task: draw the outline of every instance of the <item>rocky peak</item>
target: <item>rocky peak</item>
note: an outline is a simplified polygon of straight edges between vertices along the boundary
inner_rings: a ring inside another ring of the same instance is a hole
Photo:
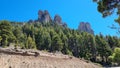
[[[46,9],[45,11],[39,10],[38,13],[38,21],[41,22],[51,22],[52,20],[48,11]]]
[[[59,25],[63,25],[61,26],[67,27],[67,26],[66,22],[63,22],[61,17],[59,16],[61,15],[56,14],[54,17],[54,18],[53,22],[58,24]]]
[[[45,15],[48,15],[49,13],[46,9],[44,12]]]
[[[29,23],[33,23],[34,22],[31,18],[28,22]]]
[[[62,18],[58,15],[56,14],[54,17],[54,22],[60,24],[62,24]]]
[[[38,19],[41,19],[42,15],[44,14],[43,11],[39,10],[38,13]]]
[[[67,25],[65,21],[63,24],[64,27],[67,27]]]
[[[39,22],[44,23],[49,23],[49,22],[53,23],[57,23],[57,24],[62,26],[67,27],[67,24],[64,22],[63,22],[61,17],[57,14],[54,16],[54,19],[52,19],[48,11],[47,10],[41,11],[43,10],[39,10],[38,13],[38,19],[34,20],[29,20],[28,23],[35,23]]]
[[[78,28],[79,31],[83,32],[87,32],[93,34],[94,34],[94,32],[89,23],[81,22]]]

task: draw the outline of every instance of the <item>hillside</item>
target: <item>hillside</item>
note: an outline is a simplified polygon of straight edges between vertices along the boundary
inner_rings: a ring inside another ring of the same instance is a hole
[[[18,49],[4,48],[0,48],[0,68],[100,68],[100,67],[90,62],[80,59],[70,56],[61,54],[59,53],[50,53],[42,51],[34,50],[28,50]],[[38,56],[34,56],[34,53],[31,52],[36,52],[40,54]],[[28,53],[23,53],[26,52]]]
[[[101,33],[97,35],[94,34],[94,30],[92,28],[89,23],[83,22],[81,22],[77,30],[69,28],[65,22],[63,22],[61,17],[60,16],[56,14],[53,20],[47,10],[43,11],[39,10],[38,13],[38,19],[32,20],[27,21],[29,22],[15,22],[3,20],[0,21],[0,47],[7,47],[11,45],[12,45],[15,47],[19,47],[22,49],[34,49],[42,51],[40,50],[45,50],[49,52],[55,52],[57,51],[63,53],[61,54],[71,55],[77,58],[83,58],[92,62],[101,64],[101,65],[105,67],[108,66],[120,66],[120,62],[119,64],[120,59],[116,55],[120,55],[120,54],[118,54],[120,45],[120,38],[116,36],[112,36],[108,35],[105,36]],[[23,57],[24,55],[25,54],[18,53],[13,52],[13,53],[22,55]],[[34,54],[39,55],[35,52],[33,52],[32,56],[34,56]],[[28,53],[26,56],[28,56],[30,55]],[[9,54],[9,51],[6,53]],[[116,50],[117,47],[117,52]],[[115,53],[115,56],[114,54]]]

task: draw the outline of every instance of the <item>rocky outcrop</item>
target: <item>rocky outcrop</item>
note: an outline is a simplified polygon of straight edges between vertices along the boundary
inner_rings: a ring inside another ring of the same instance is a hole
[[[67,27],[67,25],[65,21],[63,24],[63,27]]]
[[[79,31],[82,32],[87,32],[93,34],[94,34],[94,32],[89,23],[81,22],[78,28]]]
[[[52,19],[48,11],[47,10],[41,11],[43,10],[39,10],[38,13],[38,19],[34,20],[29,20],[28,23],[52,23],[60,25],[64,27],[67,27],[67,24],[64,22],[63,22],[61,17],[57,14],[54,16],[54,19]]]
[[[54,19],[54,23],[62,24],[62,19],[59,15],[55,15]]]
[[[34,22],[31,18],[28,22],[29,23],[33,23]]]
[[[28,56],[36,56],[36,57],[40,55],[41,54],[37,51],[28,49],[27,50],[23,49],[19,49],[13,48],[15,49],[9,48],[0,48],[0,53],[2,53],[10,55],[15,55]]]
[[[48,11],[46,9],[45,11],[39,10],[38,13],[38,20],[36,21],[41,22],[51,22],[52,20]]]
[[[62,25],[63,27],[67,27],[67,24],[64,22],[63,22],[61,17],[57,14],[54,16],[54,18],[53,22],[59,24],[57,25]]]

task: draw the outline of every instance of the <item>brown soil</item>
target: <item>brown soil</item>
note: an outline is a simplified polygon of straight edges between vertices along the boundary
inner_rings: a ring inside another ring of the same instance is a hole
[[[12,50],[0,48],[0,68],[100,68],[100,66],[96,65],[93,63],[84,61],[74,57],[66,55],[55,53],[50,53],[42,51],[39,51],[35,50],[35,52],[37,52],[41,55],[35,56],[34,53],[27,53],[29,54],[25,55],[21,52],[25,51],[27,50],[23,50],[20,52],[15,52]],[[32,50],[28,50],[30,51]],[[32,51],[33,52],[33,49]]]

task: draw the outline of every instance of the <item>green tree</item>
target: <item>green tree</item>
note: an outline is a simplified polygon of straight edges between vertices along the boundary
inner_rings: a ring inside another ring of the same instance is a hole
[[[119,66],[120,64],[120,48],[116,47],[114,50],[113,54],[110,56],[109,57],[112,61],[118,63]]]
[[[98,53],[102,59],[101,63],[102,62],[107,62],[108,60],[108,56],[112,55],[111,54],[111,49],[107,42],[104,40],[104,38],[97,35],[95,40],[96,40],[97,47]],[[107,60],[104,60],[105,59]]]
[[[42,50],[43,48],[42,47],[44,44],[43,31],[44,33],[43,28],[41,25],[38,30],[38,28],[37,27],[37,32],[35,34],[35,40],[37,48],[37,49]]]
[[[16,38],[15,41],[16,46],[20,45],[21,44],[23,40],[21,40],[23,36],[22,28],[19,26],[15,26],[13,30],[13,33]]]
[[[114,20],[120,24],[120,6],[119,2],[120,2],[119,0],[92,0],[98,4],[97,10],[98,8],[98,10],[103,16],[104,17],[108,16],[114,13],[115,9],[117,9],[116,15],[117,14],[119,16],[118,19]]]
[[[88,47],[90,51],[91,55],[90,57],[91,61],[94,61],[95,63],[96,59],[97,54],[96,56],[97,51],[96,46],[95,37],[91,34],[88,35],[88,41],[89,39],[88,44],[89,47]]]
[[[0,32],[2,39],[1,43],[3,47],[4,46],[5,46],[9,44],[10,43],[14,42],[15,36],[13,34],[12,30],[12,26],[10,22],[6,21],[1,21],[0,26]]]
[[[79,47],[80,47],[79,41],[79,37],[80,37],[77,32],[78,31],[72,30],[72,34],[70,38],[69,37],[70,41],[68,42],[72,41],[71,42],[69,46],[69,47],[72,52],[74,56],[79,57],[79,53],[80,51]]]
[[[17,39],[21,39],[20,38],[22,34],[22,30],[21,27],[17,26],[18,27],[14,27],[13,33]]]
[[[2,38],[0,35],[0,45],[1,47],[1,42]]]
[[[92,46],[95,46],[93,45],[92,45],[91,40],[92,40],[89,35],[91,35],[85,32],[82,32],[81,35],[82,35],[81,40],[81,41],[80,45],[81,43],[80,48],[80,56],[88,60],[90,60],[92,56],[92,51],[91,53],[92,48],[91,50]]]
[[[113,38],[114,42],[115,40],[113,48],[114,47],[120,47],[120,38],[116,37],[118,36],[113,36]]]
[[[70,54],[68,47],[68,39],[66,35],[64,33],[63,35],[62,33],[61,38],[63,44],[63,48],[62,52],[65,54]]]
[[[0,40],[1,42],[2,38],[0,35]]]
[[[98,7],[97,8],[99,12],[104,16],[102,17],[110,16],[108,15],[114,14],[112,13],[116,10],[114,9],[117,9],[116,15],[117,13],[119,15],[120,13],[120,3],[119,5],[120,1],[120,0],[92,0],[98,4]],[[120,24],[120,16],[117,18],[119,19],[114,20]]]
[[[27,49],[36,49],[36,45],[34,40],[30,37],[30,34],[27,39],[26,46]]]
[[[32,38],[33,37],[35,33],[34,24],[30,24],[26,23],[23,27],[22,30],[23,28],[23,33],[26,33],[27,37],[29,34]]]
[[[111,48],[113,48],[115,46],[115,42],[117,42],[112,38],[114,37],[108,36],[106,38],[108,43]]]
[[[63,44],[61,38],[60,40],[60,36],[58,36],[57,34],[53,36],[52,41],[51,48],[52,46],[52,51],[61,51],[63,48]]]

